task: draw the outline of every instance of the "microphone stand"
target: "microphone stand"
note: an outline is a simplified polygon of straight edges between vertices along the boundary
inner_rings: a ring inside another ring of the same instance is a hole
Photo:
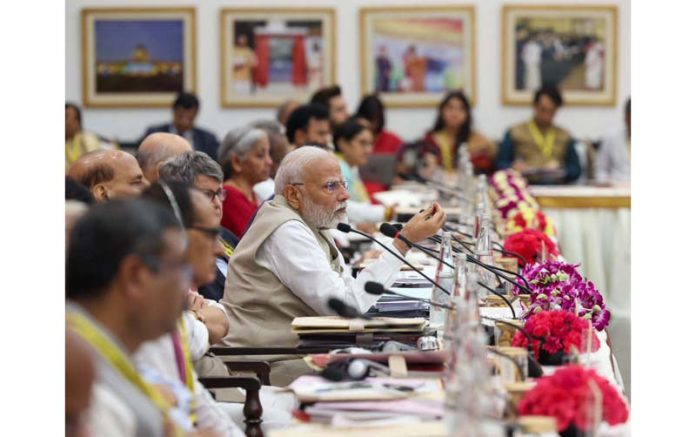
[[[383,248],[388,252],[394,256],[399,259],[433,285],[445,293],[445,294],[450,295],[450,292],[437,283],[422,272],[405,259],[405,258],[388,247],[387,246],[368,234],[362,232],[353,228],[349,225],[344,223],[339,223],[337,229],[342,232],[346,233],[353,232],[363,236],[373,241]]]

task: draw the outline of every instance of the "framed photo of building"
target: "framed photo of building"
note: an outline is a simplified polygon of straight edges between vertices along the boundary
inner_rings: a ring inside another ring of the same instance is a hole
[[[618,53],[617,44],[617,6],[519,5],[506,5],[502,12],[503,45],[502,58],[502,91],[503,103],[507,105],[529,105],[536,90],[543,85],[556,85],[561,91],[567,105],[614,105],[616,101],[616,77]]]
[[[304,8],[300,9],[276,8],[227,8],[220,11],[220,46],[221,104],[225,107],[274,107],[289,99],[305,101],[318,89],[336,83],[335,67],[336,53],[335,30],[335,14],[333,9]]]
[[[83,106],[88,107],[169,107],[178,93],[183,91],[196,92],[195,26],[196,22],[195,8],[91,8],[81,10],[82,42]]]
[[[431,107],[437,104],[448,90],[463,90],[474,105],[476,99],[475,74],[476,61],[475,44],[475,11],[473,6],[449,6],[360,8],[361,62],[361,90],[363,94],[378,93],[388,107]]]

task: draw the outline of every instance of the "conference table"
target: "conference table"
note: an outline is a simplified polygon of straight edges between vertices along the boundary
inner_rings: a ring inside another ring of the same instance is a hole
[[[559,248],[566,261],[581,264],[581,272],[593,281],[602,292],[612,313],[612,321],[609,332],[597,332],[601,346],[597,352],[582,355],[581,363],[594,369],[622,392],[628,395],[626,368],[630,373],[630,350],[626,347],[630,340],[630,191],[629,187],[531,186],[530,191],[540,205],[543,212],[552,220],[557,229]],[[267,434],[273,437],[366,435],[395,436],[401,437],[430,435],[435,436],[448,435],[447,422],[444,420],[386,424],[381,426],[348,424],[344,426],[334,426],[318,423],[299,423],[283,430],[273,430]],[[375,197],[385,204],[395,206],[397,220],[404,221],[432,200],[443,200],[435,190],[413,185],[396,187]],[[629,423],[611,427],[604,423],[599,430],[600,435],[615,436],[630,435]],[[410,261],[423,265],[425,269],[433,269],[432,261],[426,257],[410,253]],[[501,307],[481,307],[481,315],[501,317]],[[458,217],[460,207],[444,204],[445,210],[451,218]],[[407,277],[414,277],[412,273],[402,272],[401,282],[407,282]],[[551,374],[556,367],[544,366],[544,374]],[[423,289],[423,297],[428,298],[429,290]],[[376,244],[369,249],[379,249]]]

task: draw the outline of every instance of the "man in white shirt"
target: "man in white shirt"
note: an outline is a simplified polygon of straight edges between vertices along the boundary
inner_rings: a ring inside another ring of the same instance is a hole
[[[596,178],[599,183],[621,182],[630,182],[630,172],[631,116],[631,102],[629,97],[625,105],[624,118],[625,126],[621,129],[605,136],[606,137],[602,138],[596,161]]]
[[[334,155],[320,148],[309,146],[299,148],[288,154],[281,164],[275,179],[275,198],[263,205],[230,259],[229,269],[222,303],[233,327],[222,342],[229,346],[256,347],[295,347],[299,338],[291,331],[291,322],[296,317],[335,314],[326,304],[330,298],[338,298],[365,313],[378,297],[365,293],[363,288],[366,281],[376,281],[388,286],[394,282],[403,262],[390,254],[385,254],[354,278],[328,231],[345,219],[348,194],[338,161]],[[436,233],[445,222],[445,215],[441,207],[436,203],[406,223],[401,233],[412,241],[421,241]],[[300,362],[287,369],[274,362],[271,381],[274,385],[282,385],[310,370]],[[403,255],[409,249],[401,240],[394,240],[393,247]],[[288,360],[287,356],[268,359],[279,362]]]

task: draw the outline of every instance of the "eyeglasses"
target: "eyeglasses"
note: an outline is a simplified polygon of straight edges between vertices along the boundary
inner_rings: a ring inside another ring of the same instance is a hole
[[[176,271],[178,274],[178,279],[185,285],[191,283],[193,275],[193,268],[186,260],[174,261],[166,261],[151,255],[140,255],[140,257],[143,261],[153,272],[158,273],[165,271]]]
[[[223,189],[221,188],[215,191],[209,190],[199,190],[201,191],[212,201],[214,201],[217,196],[222,203],[223,203],[227,196],[227,192]]]
[[[215,239],[216,239],[221,236],[222,228],[220,227],[210,227],[196,226],[192,226],[187,229],[189,229],[196,230],[200,232],[202,232],[211,237]]]
[[[333,194],[337,191],[339,187],[343,187],[344,191],[348,189],[348,185],[347,181],[343,180],[337,181],[330,181],[322,185],[322,189],[329,194]],[[299,181],[298,183],[291,183],[290,185],[296,186],[301,185],[306,185]]]

